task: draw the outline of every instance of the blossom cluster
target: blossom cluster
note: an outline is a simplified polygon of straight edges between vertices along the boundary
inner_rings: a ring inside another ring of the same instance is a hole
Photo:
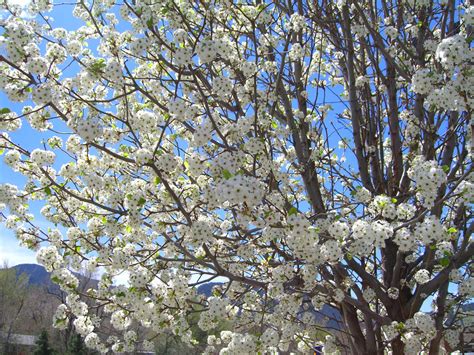
[[[445,2],[401,0],[381,18],[372,1],[298,2],[289,7],[266,0],[261,3],[218,1],[203,7],[189,0],[161,2],[134,1],[117,4],[108,0],[73,5],[72,15],[85,25],[58,29],[44,12],[56,10],[50,1],[40,0],[23,7],[0,1],[0,72],[0,89],[18,112],[0,106],[0,154],[6,167],[13,169],[15,182],[0,184],[0,221],[12,229],[20,244],[37,252],[37,258],[68,297],[54,315],[54,325],[63,330],[71,323],[89,347],[99,352],[129,353],[154,347],[155,334],[173,335],[209,354],[308,352],[318,343],[329,354],[337,353],[339,345],[350,347],[343,335],[331,331],[331,320],[317,318],[329,308],[343,311],[333,317],[343,323],[353,343],[393,350],[402,343],[407,353],[424,352],[442,336],[454,348],[460,340],[459,315],[450,325],[434,320],[446,318],[454,301],[464,303],[473,298],[474,284],[468,263],[472,258],[472,205],[474,193],[472,167],[472,48],[469,36],[474,14],[473,6],[447,6]],[[97,287],[83,291],[75,270],[100,273]],[[447,305],[430,313],[420,311],[430,296]],[[209,298],[198,293],[200,283],[219,281]],[[103,327],[111,327],[114,335],[104,336]],[[206,332],[207,340],[198,345],[197,337]],[[447,21],[431,21],[438,12]],[[440,284],[450,286],[445,293],[438,290]]]

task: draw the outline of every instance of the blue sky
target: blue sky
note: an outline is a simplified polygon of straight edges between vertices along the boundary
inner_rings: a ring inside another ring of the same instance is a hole
[[[0,263],[7,262],[11,266],[23,263],[36,263],[35,252],[19,246],[14,233],[0,224]],[[40,141],[38,138],[38,131],[33,130],[26,121],[23,121],[23,125],[21,129],[16,132],[9,132],[9,135],[27,149],[32,149],[37,148]],[[57,6],[54,11],[50,14],[54,19],[54,23],[55,27],[60,27],[71,28],[72,25],[80,24],[80,22],[71,15],[72,6]],[[17,185],[21,188],[24,184],[25,180],[23,176],[12,171],[10,167],[6,166],[3,161],[3,157],[0,157],[0,183],[13,183]],[[30,104],[34,106],[32,103],[14,103],[10,102],[4,93],[0,92],[0,108],[8,107],[11,111],[21,112],[22,106]],[[35,222],[39,225],[47,226],[48,224],[41,216],[38,206],[32,206],[31,210],[35,217]],[[8,0],[9,3],[14,4],[24,5],[28,4],[30,0]],[[0,54],[5,50],[0,46]],[[0,12],[0,18],[3,18],[1,11]]]
[[[13,266],[22,263],[36,263],[35,253],[25,248],[19,246],[17,240],[12,231],[7,229],[0,223],[0,263],[8,262],[8,265]],[[3,157],[0,157],[0,184],[5,183],[15,183],[21,188],[22,184],[25,180],[21,175],[12,171],[10,167],[6,166],[3,161]],[[18,137],[20,142],[27,144],[29,142],[34,141],[33,138],[34,131],[23,121],[23,128],[8,135]],[[7,107],[14,111],[20,109],[22,105],[10,103],[4,94],[0,91],[0,108]]]
[[[29,250],[18,245],[18,242],[12,231],[7,229],[0,223],[0,263],[8,262],[9,266],[13,266],[22,263],[36,263],[35,252]],[[0,157],[0,184],[5,183],[13,183],[21,188],[25,182],[25,178],[20,174],[13,172],[11,168],[5,165],[3,161],[3,157]],[[23,122],[23,127],[17,132],[11,132],[9,135],[16,138],[18,142],[24,143],[27,147],[29,142],[33,142],[37,141],[34,137],[35,131],[32,130],[26,122]],[[0,108],[8,107],[13,111],[21,110],[21,105],[9,102],[4,94],[0,92]],[[38,208],[34,208],[33,212],[36,218],[36,222],[46,224],[46,221],[42,220]]]

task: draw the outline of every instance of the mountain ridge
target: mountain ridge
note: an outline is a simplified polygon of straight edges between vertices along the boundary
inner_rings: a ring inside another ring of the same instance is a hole
[[[22,274],[28,275],[28,280],[30,285],[43,286],[47,289],[49,293],[53,293],[58,294],[62,292],[57,284],[51,281],[51,273],[47,271],[44,267],[38,264],[19,264],[10,268],[15,269],[18,277]],[[328,305],[324,305],[322,309],[318,311],[311,307],[309,310],[303,311],[312,313],[315,320],[319,322],[324,322],[327,327],[335,329],[341,329],[341,322],[342,318],[339,310]],[[210,282],[197,286],[197,293],[209,297],[213,295],[213,288],[222,284],[218,282]],[[74,273],[81,283],[86,282],[91,282],[96,287],[99,281],[95,279],[88,278],[78,273]]]

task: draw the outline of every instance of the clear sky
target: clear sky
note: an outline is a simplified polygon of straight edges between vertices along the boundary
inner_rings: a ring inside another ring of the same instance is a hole
[[[10,266],[22,263],[31,263],[36,262],[35,253],[25,248],[19,246],[17,240],[12,231],[7,229],[0,223],[0,263],[3,264],[6,260]],[[0,157],[0,184],[5,183],[12,183],[18,185],[20,189],[26,180],[20,174],[13,172],[11,168],[5,165],[3,161],[3,157]],[[17,132],[10,134],[10,136],[18,137],[20,142],[25,142],[32,141],[34,132],[24,121],[23,125],[24,127]],[[7,99],[4,94],[0,92],[0,108],[9,107],[13,112],[21,106],[17,104],[13,104],[7,101]],[[37,218],[36,222],[40,223],[42,222],[46,224],[46,222],[41,220],[39,212],[36,208],[33,211]]]
[[[3,264],[6,260],[9,266],[13,266],[22,263],[32,263],[36,262],[35,253],[25,248],[19,246],[17,240],[12,231],[7,229],[0,223],[0,263]],[[19,174],[13,172],[10,167],[6,166],[1,156],[0,159],[0,184],[5,183],[13,183],[21,187],[25,179]],[[14,134],[10,134],[10,136],[15,136],[26,142],[32,137],[32,130],[28,127],[23,127],[27,129],[22,129]],[[4,94],[0,92],[0,108],[8,107],[13,111],[21,106],[19,105],[8,102]],[[40,211],[34,211],[35,214]]]
[[[10,266],[12,266],[23,263],[36,263],[35,252],[19,246],[16,238],[12,232],[0,224],[0,263],[3,264],[6,260]],[[23,125],[21,129],[16,132],[9,132],[9,134],[16,141],[22,144],[25,148],[30,149],[38,148],[39,139],[38,138],[38,131],[33,130],[26,121],[23,121]],[[78,22],[71,14],[72,6],[57,6],[50,15],[55,19],[55,26],[67,28],[71,23]],[[13,183],[17,185],[21,188],[24,184],[25,180],[21,175],[12,171],[10,167],[6,166],[3,161],[3,157],[0,157],[0,183]],[[0,92],[0,108],[8,107],[11,111],[21,112],[22,106],[30,104],[34,107],[34,103],[14,103],[10,102],[4,93]],[[30,209],[35,216],[35,222],[39,225],[47,226],[48,224],[43,218],[43,221],[37,205]],[[27,5],[30,0],[8,0],[9,3],[23,5]],[[5,49],[0,46],[0,54],[4,53]],[[0,12],[0,18],[4,18],[4,13]]]
[[[19,246],[16,238],[12,232],[0,224],[0,264],[7,262],[9,266],[12,266],[23,263],[36,263],[35,252],[31,251]],[[0,183],[10,182],[14,181],[20,177],[18,174],[14,174],[10,168],[3,163],[3,159],[0,159]],[[5,95],[0,91],[0,108],[7,107],[13,110],[21,108],[22,105],[14,104],[8,101]],[[27,4],[30,0],[9,0],[8,3],[24,5]],[[21,132],[26,141],[31,133],[31,130],[27,130],[30,132]],[[0,48],[0,54],[4,50]]]

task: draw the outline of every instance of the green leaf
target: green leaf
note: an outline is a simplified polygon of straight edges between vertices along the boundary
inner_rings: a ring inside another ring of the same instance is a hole
[[[102,73],[103,73],[104,70],[107,64],[106,63],[105,59],[101,58],[100,58],[90,65],[89,69],[92,74],[98,75]]]
[[[447,231],[448,233],[453,234],[457,233],[459,231],[454,227],[450,227]]]
[[[11,112],[11,110],[7,108],[3,108],[1,109],[0,110],[0,114],[7,114]]]
[[[74,249],[76,253],[80,253],[81,249],[81,246],[80,245],[76,245]]]
[[[44,191],[46,194],[48,196],[52,195],[52,192],[50,187],[48,186],[44,188]]]
[[[391,202],[395,204],[399,201],[395,198],[392,198],[391,201]]]
[[[161,183],[161,178],[157,176],[156,176],[154,180],[155,185],[157,185]]]
[[[131,233],[132,231],[132,227],[129,225],[127,225],[125,229],[125,230],[127,233]]]
[[[379,207],[383,209],[383,207],[384,209],[387,203],[386,201],[378,201],[377,203]]]
[[[403,322],[399,322],[399,323],[395,325],[395,329],[396,329],[400,332],[404,330],[405,328],[405,326]]]
[[[222,173],[224,178],[227,180],[231,178],[232,176],[232,175],[228,170],[224,169]]]
[[[290,216],[296,214],[298,211],[296,207],[291,207],[288,212],[288,216]]]
[[[67,316],[66,318],[60,319],[56,319],[55,321],[55,325],[65,324],[67,319]]]
[[[446,165],[443,165],[442,168],[443,170],[446,174],[449,173],[450,169],[450,166]]]
[[[185,160],[183,164],[186,169],[189,169],[189,162]]]
[[[146,199],[142,197],[141,197],[138,202],[139,207],[140,206],[142,206],[146,203]]]
[[[3,155],[3,154],[5,150],[6,149],[0,148],[0,156]]]
[[[148,28],[151,29],[153,28],[153,20],[151,17],[146,23]]]
[[[450,258],[446,256],[446,257],[441,258],[439,262],[441,266],[445,267],[449,266],[450,262]]]
[[[271,126],[273,129],[277,129],[278,127],[278,123],[277,122],[273,120],[271,124]]]
[[[59,277],[55,276],[53,276],[51,277],[51,281],[53,281],[55,283],[59,283],[60,281]]]

